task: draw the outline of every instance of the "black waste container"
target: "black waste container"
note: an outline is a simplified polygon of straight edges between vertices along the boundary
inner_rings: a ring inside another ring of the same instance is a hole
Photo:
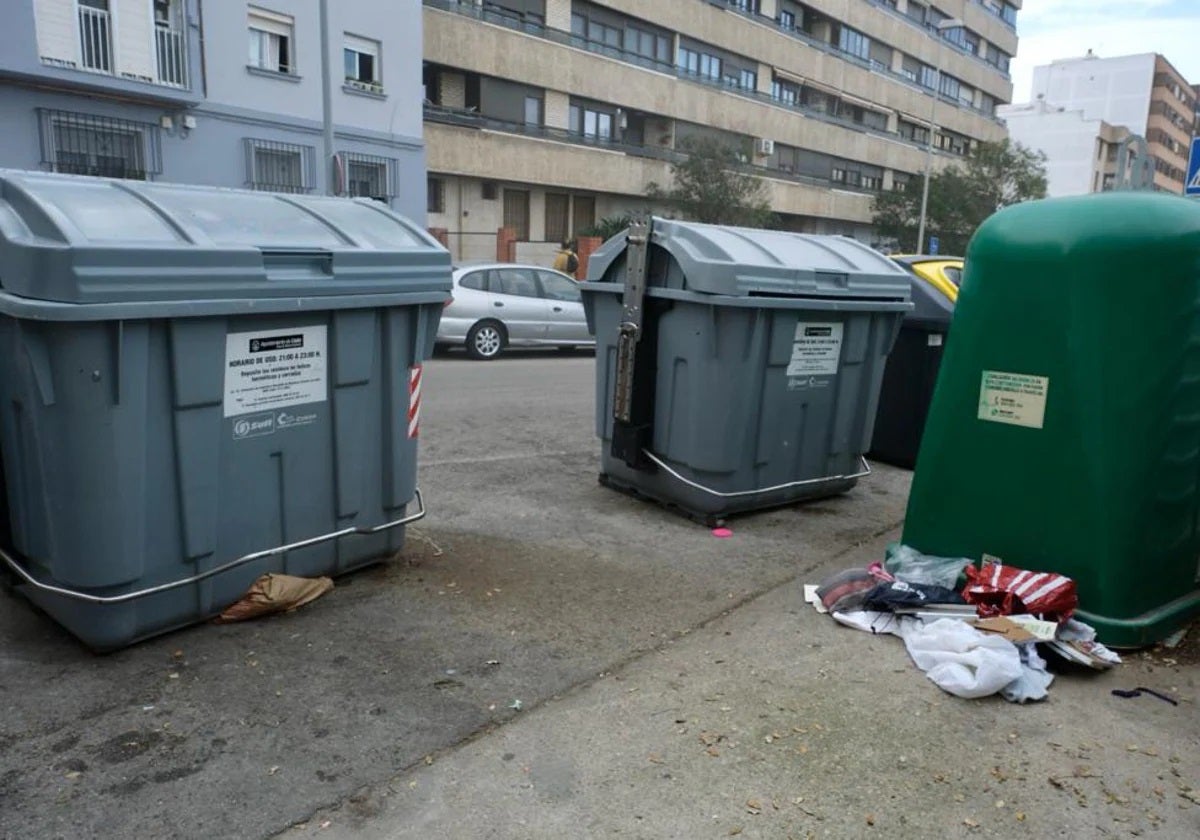
[[[872,458],[911,470],[915,464],[954,309],[954,303],[947,294],[917,272],[912,258],[897,258],[911,271],[913,309],[904,319],[895,344],[887,360],[881,388],[870,453]]]

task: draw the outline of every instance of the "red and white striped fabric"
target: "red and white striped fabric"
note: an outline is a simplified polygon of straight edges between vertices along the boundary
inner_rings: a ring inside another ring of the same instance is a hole
[[[1043,616],[1047,620],[1064,621],[1071,616],[1078,604],[1076,584],[1071,578],[1053,572],[1033,572],[1002,564],[984,563],[980,570],[969,566],[965,571],[968,581],[961,594],[967,602],[976,605],[979,616],[991,616],[1029,613]]]
[[[422,365],[414,365],[410,371],[409,403],[408,416],[408,439],[417,439],[419,432],[419,420],[421,397]]]

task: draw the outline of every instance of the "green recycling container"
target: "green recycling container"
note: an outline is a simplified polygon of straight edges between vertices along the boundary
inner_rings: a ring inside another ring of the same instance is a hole
[[[979,558],[986,554],[1022,568],[1063,573],[1077,580],[1081,619],[1093,625],[1105,644],[1135,646],[1161,640],[1200,612],[1200,204],[1164,194],[1120,192],[1024,203],[998,212],[982,225],[971,242],[955,318],[955,340],[947,346],[917,461],[904,531],[904,543],[931,555]]]

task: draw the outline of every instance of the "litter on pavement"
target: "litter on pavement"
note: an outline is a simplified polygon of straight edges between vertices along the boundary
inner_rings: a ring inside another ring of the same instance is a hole
[[[273,613],[291,611],[320,597],[334,588],[333,582],[329,577],[306,578],[282,574],[267,573],[259,577],[239,600],[224,610],[216,620],[219,624],[246,620]]]
[[[1072,663],[1103,671],[1122,662],[1119,656],[1097,641],[1094,628],[1072,617],[1078,603],[1075,581],[1061,574],[1023,570],[988,558],[978,567],[968,559],[935,557],[921,554],[910,547],[896,544],[889,546],[884,563],[837,572],[815,586],[805,585],[805,601],[843,625],[867,632],[899,636],[914,664],[942,689],[961,698],[978,698],[998,693],[1009,701],[1021,703],[1044,699],[1054,678],[1039,652],[1039,645]]]

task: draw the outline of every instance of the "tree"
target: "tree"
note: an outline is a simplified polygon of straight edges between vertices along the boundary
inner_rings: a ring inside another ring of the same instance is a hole
[[[742,160],[734,148],[716,139],[697,137],[690,138],[680,146],[686,157],[672,164],[672,186],[667,190],[655,182],[648,183],[646,194],[651,200],[668,205],[686,219],[707,223],[753,227],[767,227],[775,218],[766,200],[766,190],[762,180],[740,171]]]
[[[948,254],[964,254],[969,240],[981,223],[1000,208],[1024,201],[1046,197],[1045,155],[1006,139],[997,143],[982,142],[975,145],[965,162],[948,167],[930,176],[925,236],[937,236],[940,241],[940,252]],[[910,179],[905,191],[878,194],[873,201],[873,222],[880,238],[897,240],[902,249],[917,247],[921,200],[922,178]]]

